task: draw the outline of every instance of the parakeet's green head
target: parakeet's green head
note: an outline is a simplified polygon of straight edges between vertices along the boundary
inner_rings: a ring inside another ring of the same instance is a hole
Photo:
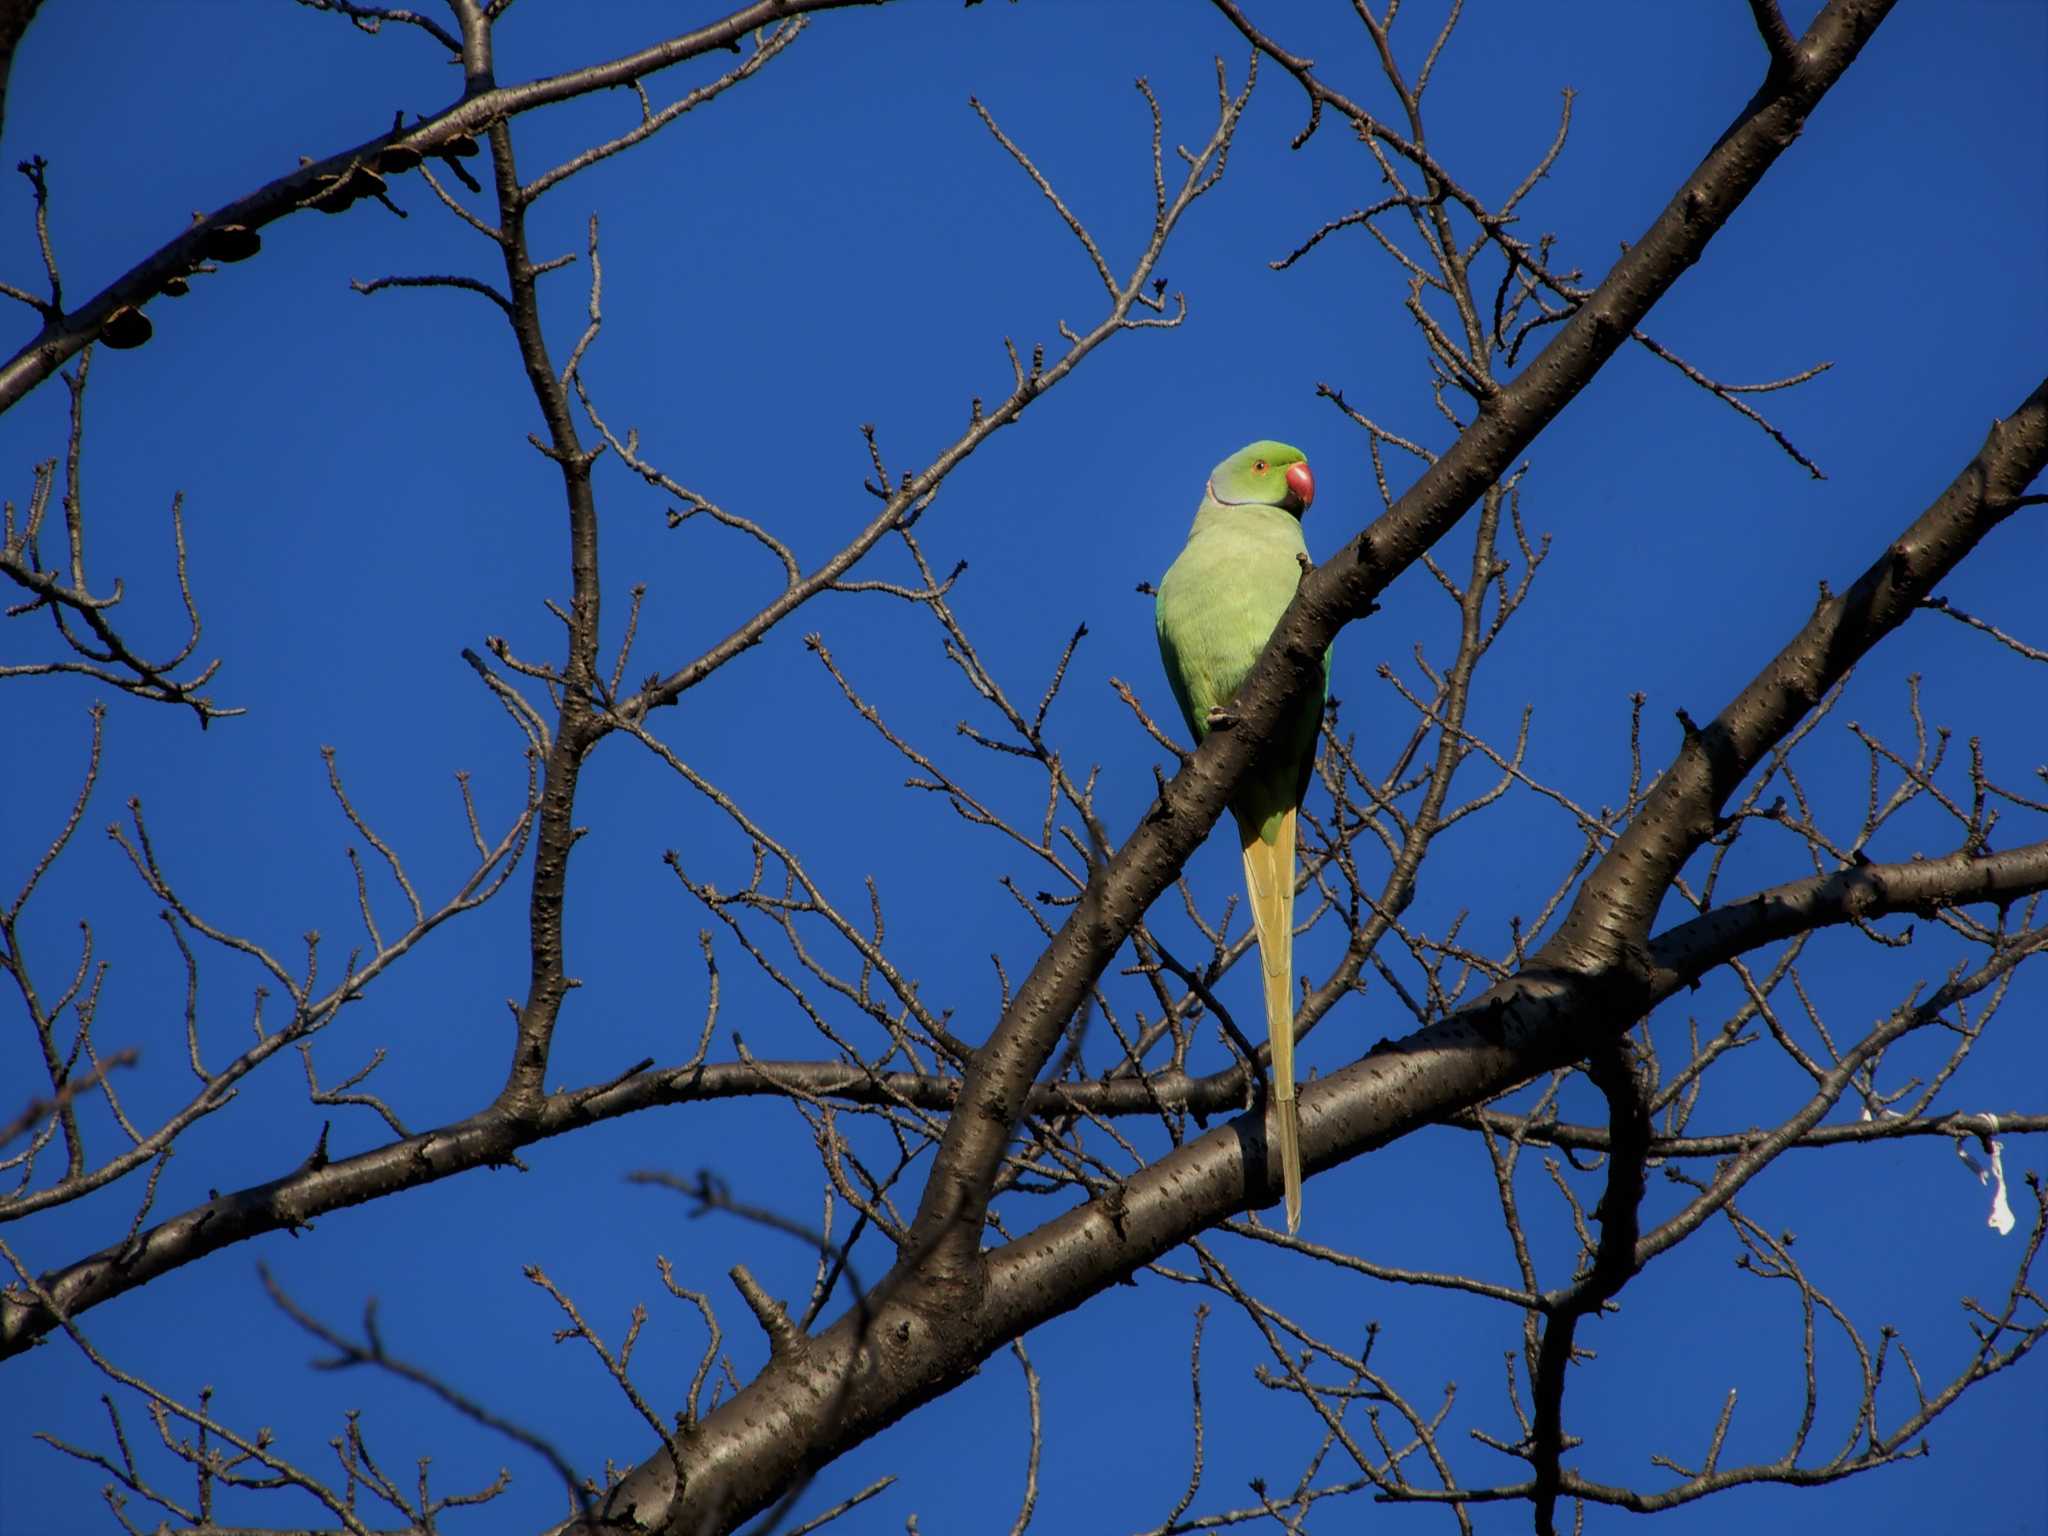
[[[1267,505],[1279,507],[1299,517],[1307,510],[1314,498],[1314,478],[1301,450],[1277,441],[1260,440],[1241,449],[1216,466],[1209,479],[1209,496],[1225,505]]]

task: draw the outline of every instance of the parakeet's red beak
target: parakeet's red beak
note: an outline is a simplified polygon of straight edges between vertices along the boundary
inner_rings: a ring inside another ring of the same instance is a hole
[[[1307,462],[1298,462],[1288,467],[1285,473],[1285,481],[1290,492],[1298,503],[1297,512],[1305,512],[1313,502],[1315,490],[1313,474]]]

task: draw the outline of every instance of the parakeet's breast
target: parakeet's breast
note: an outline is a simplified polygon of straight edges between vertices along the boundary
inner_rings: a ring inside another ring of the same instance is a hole
[[[1207,732],[1207,714],[1232,697],[1259,656],[1298,587],[1306,548],[1297,520],[1280,509],[1224,507],[1211,503],[1204,506],[1187,543],[1159,585],[1156,614],[1163,659],[1189,727],[1199,741]]]

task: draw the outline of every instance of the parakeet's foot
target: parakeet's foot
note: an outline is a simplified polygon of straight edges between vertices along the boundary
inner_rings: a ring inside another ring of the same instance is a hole
[[[1219,705],[1211,707],[1206,717],[1206,725],[1209,730],[1227,730],[1233,728],[1238,722],[1238,717],[1226,707]]]

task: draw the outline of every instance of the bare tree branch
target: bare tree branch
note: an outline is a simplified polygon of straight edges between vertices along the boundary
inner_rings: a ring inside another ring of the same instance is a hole
[[[800,15],[887,0],[756,0],[719,20],[617,58],[518,85],[467,90],[457,103],[409,129],[399,126],[311,162],[223,206],[150,254],[74,311],[53,320],[0,367],[0,413],[10,408],[96,337],[116,312],[140,309],[169,283],[180,282],[208,261],[239,261],[257,253],[262,228],[323,198],[332,203],[370,195],[370,176],[417,167],[426,156],[474,153],[474,134],[526,112],[632,82],[687,60],[730,47],[759,27]],[[468,66],[474,38],[486,22],[479,11],[460,44]]]

